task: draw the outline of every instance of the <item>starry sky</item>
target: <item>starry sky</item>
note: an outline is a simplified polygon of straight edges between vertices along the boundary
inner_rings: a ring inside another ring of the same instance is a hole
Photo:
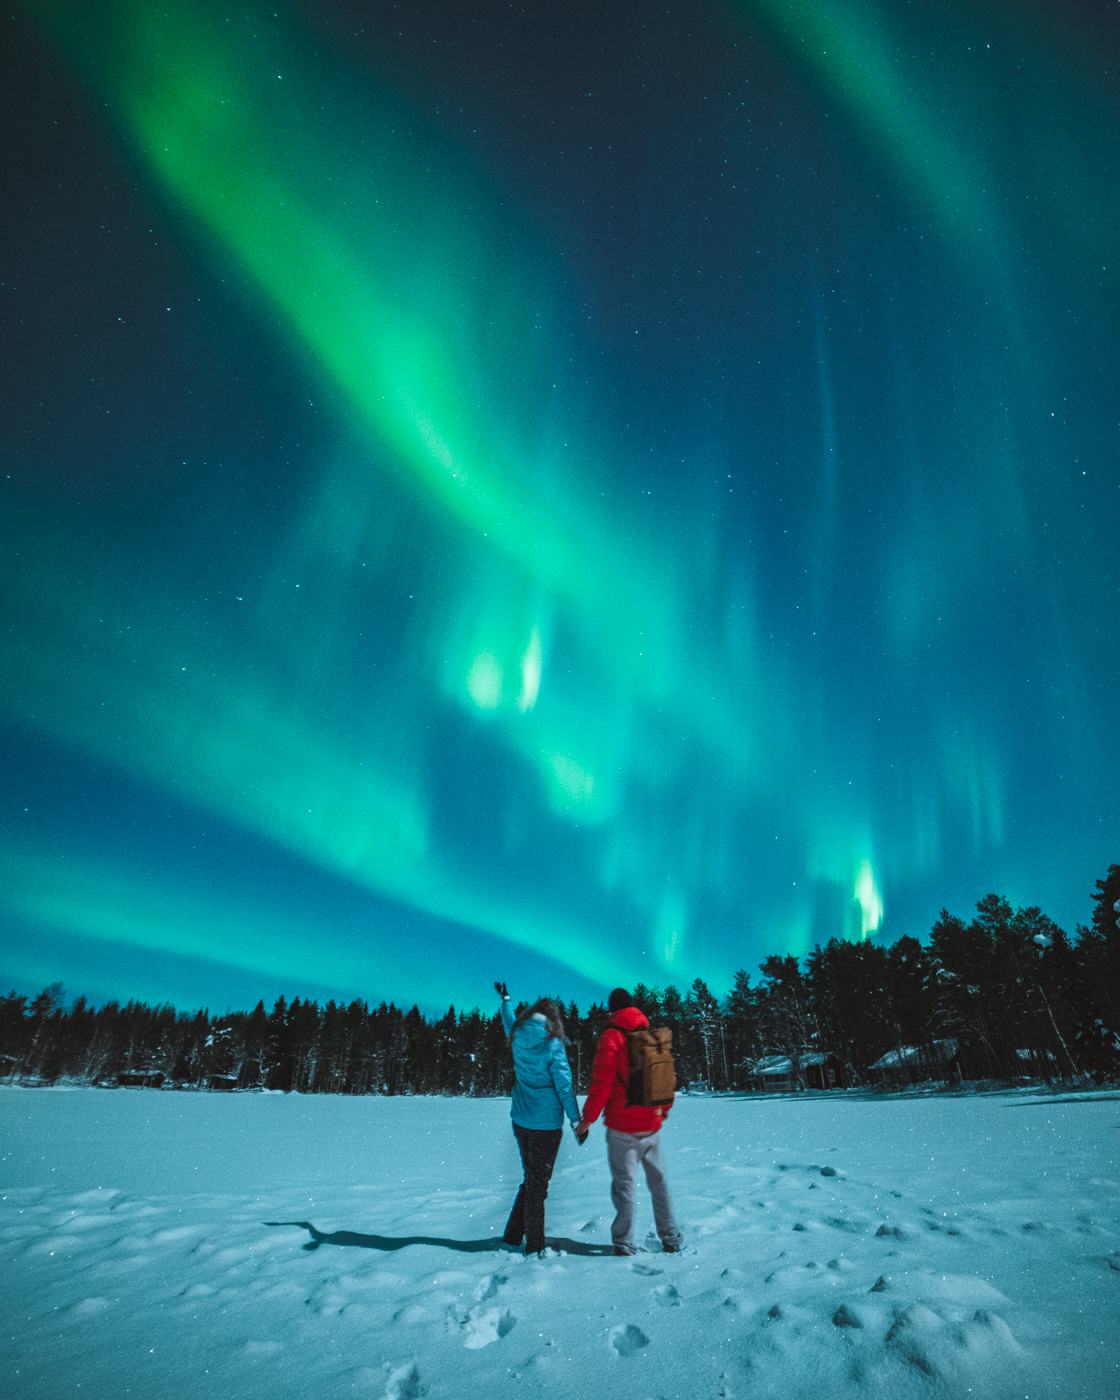
[[[34,0],[0,20],[4,119],[0,315],[5,343],[0,526],[0,982],[222,1010],[290,995],[490,1006],[492,979],[586,1003],[617,983],[729,988],[735,970],[837,938],[896,940],[995,891],[1072,927],[1089,919],[1093,884],[1120,855],[1120,176],[1120,6],[1082,0],[681,0],[649,4],[318,0],[313,4]]]

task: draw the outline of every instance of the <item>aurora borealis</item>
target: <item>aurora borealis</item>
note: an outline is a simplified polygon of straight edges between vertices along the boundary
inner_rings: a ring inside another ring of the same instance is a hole
[[[59,979],[76,992],[225,1007],[286,994],[485,1006],[494,976],[585,1002],[616,982],[727,987],[735,969],[837,937],[924,935],[943,905],[963,911],[992,889],[1074,927],[1120,842],[1120,432],[1118,278],[1120,13],[1089,3],[760,0],[633,7],[335,3],[274,7],[41,0],[5,20],[4,429],[0,683],[0,977],[26,991]]]

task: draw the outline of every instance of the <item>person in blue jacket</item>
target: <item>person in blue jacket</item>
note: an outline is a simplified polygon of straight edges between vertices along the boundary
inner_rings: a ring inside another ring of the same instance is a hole
[[[505,983],[494,983],[501,998],[501,1015],[513,1054],[516,1078],[511,1105],[512,1125],[523,1163],[523,1179],[504,1231],[504,1243],[519,1249],[524,1240],[526,1255],[539,1255],[545,1248],[544,1231],[545,1205],[548,1187],[562,1136],[565,1113],[575,1130],[580,1119],[565,1047],[567,1040],[558,1006],[545,998],[526,1008],[515,1018]],[[579,1141],[586,1141],[585,1131]]]

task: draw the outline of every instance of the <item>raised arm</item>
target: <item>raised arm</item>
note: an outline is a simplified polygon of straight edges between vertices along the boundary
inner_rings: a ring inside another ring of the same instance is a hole
[[[500,1008],[503,1024],[507,1037],[511,1033],[515,1020],[506,983],[496,981],[494,985],[501,999]]]

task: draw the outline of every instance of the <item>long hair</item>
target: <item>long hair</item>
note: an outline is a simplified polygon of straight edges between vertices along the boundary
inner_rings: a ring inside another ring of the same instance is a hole
[[[545,1017],[547,1032],[546,1038],[559,1038],[564,1045],[569,1043],[565,1030],[560,1008],[557,1003],[547,998],[542,998],[519,1012],[509,1036],[510,1044],[518,1028],[535,1014],[541,1014]]]

